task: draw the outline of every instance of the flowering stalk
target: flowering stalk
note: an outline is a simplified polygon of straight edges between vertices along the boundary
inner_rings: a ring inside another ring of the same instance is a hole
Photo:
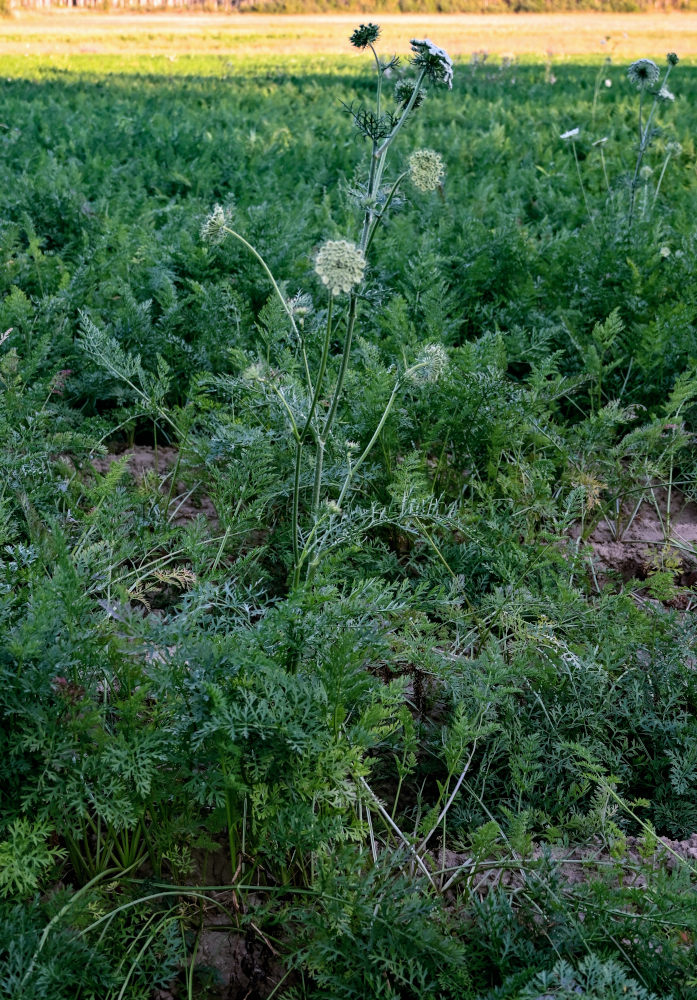
[[[668,53],[666,70],[663,80],[658,89],[653,91],[654,97],[645,126],[642,121],[644,94],[649,88],[657,83],[660,75],[659,67],[650,59],[640,59],[629,66],[627,74],[630,81],[638,87],[640,95],[638,126],[639,130],[639,144],[635,169],[630,188],[630,202],[628,218],[628,227],[631,231],[634,214],[637,189],[643,158],[652,137],[651,126],[654,114],[659,100],[672,100],[673,96],[667,88],[666,84],[672,68],[678,63],[678,57],[673,53]]]
[[[213,243],[221,243],[226,235],[230,235],[241,243],[255,258],[261,265],[269,280],[288,318],[302,353],[308,391],[312,393],[312,384],[304,339],[298,328],[292,311],[285,297],[281,291],[267,263],[254,246],[247,241],[244,237],[226,224],[224,210],[218,204],[205,222],[201,231],[202,237]]]
[[[654,207],[659,194],[663,179],[665,173],[671,158],[674,154],[678,155],[683,150],[679,142],[669,142],[666,148],[666,154],[660,175],[657,184],[652,203],[652,208]]]
[[[422,191],[434,190],[440,184],[444,169],[440,155],[430,150],[421,150],[411,155],[408,171],[401,172],[385,196],[381,186],[389,149],[414,109],[420,106],[425,96],[420,87],[425,78],[452,87],[452,63],[446,52],[428,40],[412,40],[413,63],[419,71],[415,82],[401,81],[395,89],[395,100],[398,111],[383,114],[383,75],[398,62],[395,58],[383,64],[373,45],[379,34],[379,28],[373,24],[362,24],[352,33],[351,43],[361,49],[371,48],[377,71],[376,113],[362,108],[352,116],[362,133],[372,142],[361,235],[357,244],[342,240],[330,240],[321,246],[315,258],[315,271],[328,290],[327,319],[319,364],[314,382],[311,375],[303,335],[296,324],[292,304],[286,300],[264,259],[248,241],[229,226],[224,210],[218,205],[201,228],[203,238],[216,244],[229,235],[240,241],[262,266],[289,320],[302,352],[309,405],[305,416],[298,416],[297,408],[273,382],[268,383],[287,414],[294,441],[294,459],[291,525],[293,560],[292,587],[298,587],[305,562],[309,562],[308,576],[318,561],[313,555],[319,545],[320,528],[332,514],[340,511],[338,504],[329,502],[326,512],[320,508],[324,459],[343,393],[358,313],[359,287],[363,280],[367,252],[403,180],[409,174],[415,186]],[[430,380],[433,372],[442,370],[445,354],[443,348],[431,346],[397,381],[370,441],[350,470],[340,492],[340,502],[344,498],[357,471],[365,461],[381,434],[400,388],[408,380]],[[342,293],[348,295],[344,337],[336,380],[326,416],[320,421],[317,411],[326,379],[330,348],[334,332],[334,298]],[[315,455],[311,502],[312,524],[301,546],[300,497],[304,447],[310,434],[314,439]]]
[[[294,568],[293,583],[294,588],[298,585],[300,568],[299,563],[299,508],[300,478],[303,446],[306,435],[311,428],[313,419],[322,387],[328,359],[332,328],[332,317],[334,293],[330,290],[328,303],[326,328],[320,365],[308,415],[302,429],[296,438],[294,476],[292,506],[292,522],[293,564]]]
[[[438,345],[429,345],[417,362],[404,372],[396,381],[381,418],[369,442],[355,463],[350,467],[341,490],[337,503],[340,508],[348,488],[354,476],[369,454],[377,441],[391,411],[399,391],[406,383],[418,381],[433,382],[437,380],[447,363],[447,357],[443,348]]]

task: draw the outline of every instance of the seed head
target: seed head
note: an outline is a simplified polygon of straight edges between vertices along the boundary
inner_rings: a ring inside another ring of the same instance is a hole
[[[675,66],[679,62],[679,58],[676,53],[670,51],[667,55],[667,61],[670,66]]]
[[[413,152],[409,158],[409,176],[415,187],[424,192],[434,190],[439,187],[445,172],[443,161],[439,153],[429,149],[422,149]]]
[[[639,175],[643,180],[648,180],[652,176],[654,172],[652,167],[648,165],[645,165],[640,168]]]
[[[630,82],[640,90],[645,90],[654,86],[658,81],[660,73],[658,66],[653,60],[647,59],[639,59],[631,64],[628,68],[627,75]]]
[[[394,91],[394,99],[397,104],[405,108],[410,101],[415,89],[414,82],[407,80],[401,80],[396,83]],[[414,110],[420,107],[423,103],[426,97],[426,91],[421,88],[419,88],[412,106]]]
[[[682,147],[681,143],[675,140],[671,140],[666,145],[666,153],[675,156],[679,156],[682,152]]]
[[[350,37],[350,43],[354,46],[360,49],[364,49],[369,45],[374,43],[378,38],[380,31],[380,27],[372,23],[362,24],[354,31]]]
[[[412,61],[418,67],[426,70],[428,76],[433,82],[442,83],[452,90],[453,69],[452,60],[444,50],[428,39],[419,40],[411,39],[411,49],[415,54]]]
[[[217,204],[202,224],[200,234],[203,241],[214,245],[218,245],[224,241],[226,235],[225,230],[229,221],[229,213],[221,205]]]
[[[412,367],[406,374],[410,381],[418,386],[437,382],[448,366],[448,356],[444,347],[440,344],[428,344],[423,350]]]
[[[353,243],[343,240],[329,241],[320,248],[315,259],[315,271],[332,293],[348,292],[362,280],[366,264],[363,252]]]

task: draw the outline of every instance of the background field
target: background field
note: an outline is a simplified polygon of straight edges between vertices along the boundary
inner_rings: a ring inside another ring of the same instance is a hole
[[[239,15],[97,14],[85,11],[57,11],[49,14],[23,13],[0,22],[0,54],[55,55],[100,54],[239,55],[341,54],[360,62],[360,54],[348,52],[347,37],[361,16],[348,14],[280,15]],[[482,49],[493,55],[509,54],[546,59],[582,58],[601,59],[608,53],[623,61],[643,56],[662,58],[666,51],[677,47],[684,58],[697,54],[697,13],[662,12],[653,14],[587,13],[470,15],[380,15],[384,50],[402,51],[404,40],[413,36],[438,38],[453,56],[467,56]]]

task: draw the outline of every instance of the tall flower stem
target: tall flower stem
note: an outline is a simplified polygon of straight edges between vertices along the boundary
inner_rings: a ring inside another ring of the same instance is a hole
[[[321,391],[327,365],[332,329],[333,295],[330,291],[328,303],[326,329],[319,369],[308,415],[304,424],[296,436],[292,510],[293,562],[293,588],[298,586],[300,572],[299,531],[299,501],[302,454],[304,441],[311,427]]]
[[[294,316],[271,271],[266,262],[256,249],[240,234],[225,225],[222,231],[238,240],[255,258],[261,265],[269,280],[290,322],[296,338],[301,347],[308,390],[312,395],[313,389],[306,352],[304,339],[297,326]]]
[[[640,170],[644,155],[648,147],[651,137],[651,126],[656,107],[659,99],[658,95],[666,86],[672,66],[670,62],[666,68],[665,75],[662,82],[656,91],[645,126],[642,125],[642,113],[644,93],[641,91],[639,113],[639,146],[635,168],[630,189],[630,205],[628,219],[628,227],[631,231],[634,215],[636,195]]]
[[[402,386],[407,382],[420,370],[427,367],[430,362],[424,361],[413,365],[397,379],[379,422],[370,440],[363,451],[354,464],[350,467],[341,490],[337,503],[340,508],[343,500],[353,478],[373,448],[381,433],[394,404],[396,398]]]
[[[667,152],[657,184],[652,203],[652,209],[654,208],[658,197],[664,176],[672,155],[670,148]]]
[[[593,220],[590,210],[581,174],[577,151],[576,144],[572,139],[572,147],[577,173],[586,211],[590,221],[592,222]]]
[[[312,508],[316,516],[319,503],[324,454],[328,438],[336,415],[349,361],[352,339],[355,326],[357,311],[357,293],[353,290],[350,294],[350,299],[346,331],[338,377],[331,403],[323,428],[318,436],[313,489]]]

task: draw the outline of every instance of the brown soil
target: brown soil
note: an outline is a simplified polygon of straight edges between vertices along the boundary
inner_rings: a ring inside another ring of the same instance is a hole
[[[92,464],[95,470],[102,474],[106,473],[114,461],[128,454],[128,469],[135,482],[142,482],[152,474],[161,477],[160,491],[166,495],[170,487],[169,473],[177,463],[178,451],[175,447],[163,446],[158,448],[156,453],[152,446],[135,445],[125,452],[109,454],[92,459]],[[170,503],[170,514],[173,525],[184,525],[202,514],[213,527],[220,525],[216,509],[209,497],[179,481],[175,486]]]
[[[634,579],[643,580],[652,572],[662,568],[668,558],[679,561],[675,581],[684,587],[692,587],[697,581],[697,504],[687,499],[681,491],[674,487],[670,496],[670,512],[667,488],[654,486],[635,513],[636,504],[624,504],[615,520],[604,518],[581,544],[589,549],[597,579],[601,584],[618,574],[625,582]],[[577,539],[580,534],[580,526],[576,526],[571,535]]]

